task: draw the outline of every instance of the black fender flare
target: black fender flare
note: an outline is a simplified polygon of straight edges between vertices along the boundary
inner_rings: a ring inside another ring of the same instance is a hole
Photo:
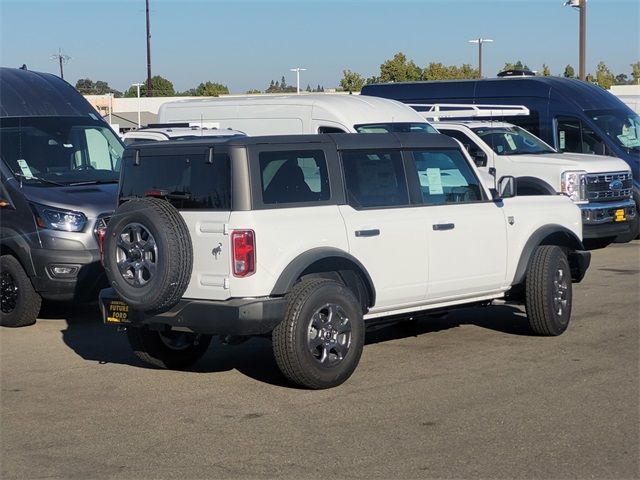
[[[36,276],[36,272],[31,253],[31,247],[21,234],[11,228],[3,227],[0,230],[0,249],[2,254],[10,254],[18,260],[30,278]]]
[[[550,224],[541,227],[533,232],[527,241],[521,253],[512,284],[517,285],[524,281],[529,262],[535,248],[541,245],[556,245],[568,248],[575,251],[583,251],[584,247],[580,239],[571,231],[565,227],[557,224]]]
[[[271,296],[276,296],[285,295],[293,286],[296,282],[311,265],[318,261],[335,259],[340,263],[347,261],[353,264],[361,273],[363,282],[368,291],[370,302],[369,307],[374,305],[376,300],[376,294],[375,287],[369,273],[362,263],[350,254],[342,250],[332,247],[319,247],[307,251],[294,258],[281,273],[271,292]]]
[[[539,190],[544,192],[549,195],[557,195],[558,193],[556,189],[546,182],[540,178],[527,176],[521,177],[516,177],[516,182],[518,190],[521,188],[529,188]]]

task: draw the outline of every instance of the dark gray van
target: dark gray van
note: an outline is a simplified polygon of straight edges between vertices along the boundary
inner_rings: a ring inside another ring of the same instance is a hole
[[[0,68],[0,259],[1,301],[0,324],[4,326],[22,326],[34,323],[40,310],[41,299],[64,301],[84,301],[96,299],[104,280],[97,237],[106,225],[105,220],[115,208],[120,165],[124,147],[117,136],[87,101],[70,85],[54,75],[18,69]]]
[[[452,81],[414,82],[365,85],[361,94],[394,99],[410,104],[433,103],[524,105],[532,112],[528,117],[509,117],[508,121],[528,130],[562,152],[608,155],[621,158],[630,166],[633,176],[633,195],[636,205],[636,211],[640,211],[640,117],[616,97],[600,87],[580,80],[555,77],[522,76],[518,77]],[[640,235],[640,215],[632,220],[630,233],[620,237],[619,241],[627,241]]]

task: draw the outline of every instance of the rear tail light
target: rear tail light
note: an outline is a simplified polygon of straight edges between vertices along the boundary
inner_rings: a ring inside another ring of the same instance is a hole
[[[232,249],[233,275],[237,277],[245,277],[255,273],[255,234],[253,230],[235,230],[231,232]]]

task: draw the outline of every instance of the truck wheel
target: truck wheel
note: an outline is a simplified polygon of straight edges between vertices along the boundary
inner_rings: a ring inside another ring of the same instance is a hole
[[[566,255],[560,247],[554,246],[538,246],[534,252],[530,261],[525,283],[526,297],[526,311],[530,326],[537,335],[556,336],[564,332],[568,326],[571,314],[572,298],[572,290],[571,271]]]
[[[212,339],[211,335],[204,335],[187,332],[150,330],[146,327],[129,327],[127,331],[128,340],[137,357],[149,364],[156,367],[166,369],[183,369],[195,364],[206,352]]]
[[[191,239],[187,226],[178,211],[168,202],[155,198],[132,199],[119,206],[109,223],[106,232],[103,264],[110,284],[122,299],[133,308],[151,313],[157,313],[168,310],[178,302],[188,286],[192,269],[192,252]]]
[[[31,325],[35,323],[40,310],[41,302],[41,298],[32,286],[31,282],[18,260],[10,255],[2,255],[0,258],[0,286],[1,296],[0,319],[0,325],[10,327],[18,327]]]
[[[350,377],[358,365],[364,345],[364,324],[362,316],[361,306],[351,291],[341,283],[326,279],[310,279],[299,282],[287,295],[288,304],[285,318],[274,330],[272,335],[273,349],[278,366],[284,375],[291,381],[301,386],[313,389],[322,389],[338,386]]]

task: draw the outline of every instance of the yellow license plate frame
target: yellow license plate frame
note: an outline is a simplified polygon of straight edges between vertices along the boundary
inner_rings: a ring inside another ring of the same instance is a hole
[[[120,300],[109,300],[106,305],[105,323],[115,324],[130,323],[130,316],[129,318],[130,309],[129,305],[124,302]]]

